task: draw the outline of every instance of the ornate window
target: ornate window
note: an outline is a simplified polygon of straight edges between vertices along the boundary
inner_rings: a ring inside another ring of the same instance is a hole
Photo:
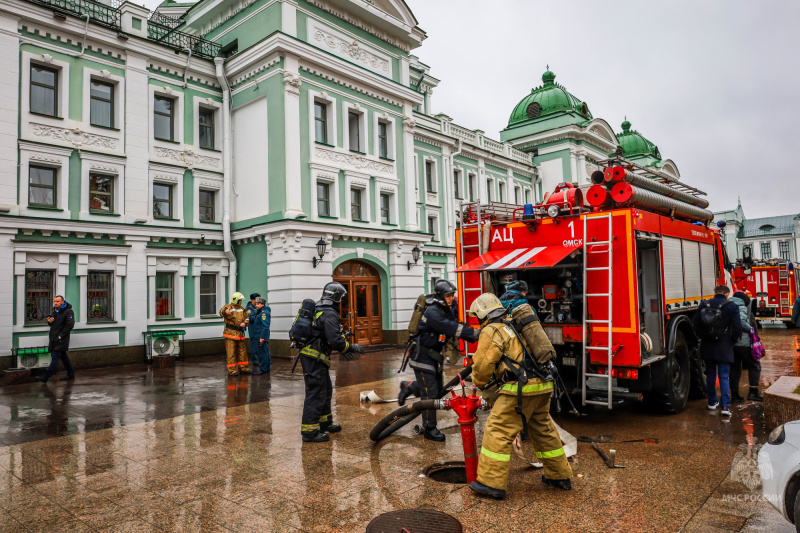
[[[57,70],[31,64],[30,79],[30,112],[35,113],[57,117],[58,108],[57,104],[58,88],[58,72]]]
[[[29,168],[29,205],[34,206],[55,208],[57,204],[57,170],[53,168],[35,166],[31,165]]]
[[[527,117],[530,119],[536,118],[540,115],[541,111],[541,105],[537,102],[529,104],[526,110]]]
[[[763,259],[767,259],[771,258],[772,254],[771,249],[771,242],[762,242],[760,246],[761,246],[761,258]]]
[[[779,241],[778,246],[779,244],[779,254],[780,258],[786,260],[790,260],[789,243],[788,241]]]
[[[214,114],[214,110],[200,107],[199,112],[199,146],[202,148],[211,149],[215,149],[215,137]]]
[[[114,128],[114,86],[113,84],[92,79],[90,83],[90,123],[95,126],[110,128]]]
[[[89,271],[87,277],[87,305],[88,311],[87,318],[87,322],[114,321],[113,290],[113,281],[114,273],[110,271]]]
[[[362,152],[361,147],[361,133],[360,129],[361,119],[361,114],[351,111],[348,114],[349,149],[355,152]]]
[[[52,309],[52,303],[55,293],[55,271],[51,270],[25,270],[25,310],[24,325],[46,324],[46,318],[50,313]]]
[[[156,318],[166,318],[174,316],[174,274],[171,272],[157,272],[155,278]]]
[[[329,144],[327,131],[328,127],[327,105],[324,103],[315,101],[314,104],[315,130],[315,140],[320,143]]]
[[[388,158],[388,142],[387,123],[381,120],[378,124],[378,145],[379,157],[384,158]]]
[[[323,216],[330,216],[330,184],[321,182],[317,182],[317,205],[318,215]]]
[[[199,218],[200,222],[211,223],[215,223],[215,200],[216,194],[215,192],[201,189],[199,192]]]
[[[384,224],[390,224],[390,195],[385,193],[380,193],[380,208],[381,222]]]
[[[174,141],[174,113],[175,101],[171,98],[156,95],[154,98],[154,137],[159,140]]]
[[[153,186],[153,216],[156,218],[172,218],[172,205],[173,187],[169,185],[154,183]]]
[[[363,220],[362,218],[362,190],[355,188],[351,188],[350,195],[351,193],[351,219],[359,221]]]
[[[203,316],[215,315],[217,312],[217,275],[213,273],[202,273],[200,277],[200,315]]]
[[[114,179],[112,176],[100,175],[90,175],[89,196],[89,208],[90,212],[107,213],[114,213]]]
[[[435,187],[434,189],[435,182],[433,170],[433,161],[425,161],[425,172],[426,188],[427,192],[435,192]]]

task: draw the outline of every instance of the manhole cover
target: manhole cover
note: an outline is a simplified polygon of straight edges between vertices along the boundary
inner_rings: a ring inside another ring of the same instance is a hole
[[[424,472],[426,476],[435,481],[444,483],[461,484],[465,484],[467,481],[465,463],[454,461],[452,462],[437,463],[426,468]]]
[[[410,509],[389,512],[378,516],[367,525],[366,533],[399,533],[404,529],[411,533],[459,533],[463,531],[461,523],[453,517],[445,513],[437,511],[424,509]]]

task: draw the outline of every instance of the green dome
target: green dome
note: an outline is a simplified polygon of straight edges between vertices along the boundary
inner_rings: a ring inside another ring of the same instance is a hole
[[[573,112],[588,120],[593,118],[585,102],[580,100],[554,81],[556,76],[549,68],[542,76],[543,85],[532,89],[531,93],[521,100],[514,109],[509,120],[508,127],[557,112]]]
[[[649,156],[660,160],[661,156],[657,146],[651,142],[635,130],[631,130],[631,123],[626,120],[622,123],[622,132],[616,135],[619,145],[624,149],[623,156],[627,158],[642,156]]]

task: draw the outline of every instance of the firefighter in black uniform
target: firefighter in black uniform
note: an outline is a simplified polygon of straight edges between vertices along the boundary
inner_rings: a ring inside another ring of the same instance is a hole
[[[415,395],[422,399],[439,398],[443,387],[442,365],[444,358],[441,352],[448,339],[462,339],[472,343],[478,340],[478,331],[457,322],[458,311],[455,297],[456,286],[448,280],[438,280],[434,287],[434,292],[419,323],[419,335],[411,354],[409,364],[414,371],[417,382],[402,382],[398,402],[402,406],[409,395]],[[445,436],[436,428],[437,420],[435,409],[422,412],[424,432],[424,438],[439,442],[445,441]]]
[[[330,355],[333,350],[339,351],[346,359],[351,360],[353,355],[365,352],[360,345],[348,343],[341,327],[339,308],[341,300],[347,292],[344,286],[336,281],[325,285],[321,300],[317,302],[312,327],[313,340],[300,351],[300,359],[303,369],[305,385],[305,398],[301,426],[302,442],[324,442],[329,440],[329,434],[341,431],[341,425],[333,423],[331,411],[332,387],[329,370],[330,364]]]

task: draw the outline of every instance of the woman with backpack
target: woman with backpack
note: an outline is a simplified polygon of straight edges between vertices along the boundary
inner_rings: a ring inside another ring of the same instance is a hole
[[[743,332],[734,345],[734,360],[731,368],[730,377],[731,399],[732,403],[744,403],[746,399],[739,394],[739,385],[743,368],[748,371],[749,389],[747,400],[752,401],[762,402],[763,398],[759,391],[761,367],[760,362],[752,357],[750,332],[756,328],[755,320],[751,307],[752,299],[741,291],[737,291],[729,300],[738,306]]]

